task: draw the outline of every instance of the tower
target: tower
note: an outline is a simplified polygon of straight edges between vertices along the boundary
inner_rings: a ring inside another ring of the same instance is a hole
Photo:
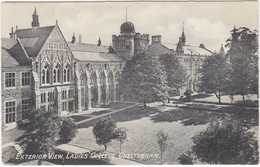
[[[120,27],[120,35],[117,36],[115,35],[112,36],[112,43],[113,47],[116,51],[118,53],[126,60],[130,60],[135,53],[142,50],[148,50],[149,42],[149,36],[150,35],[146,34],[141,35],[140,33],[136,33],[135,30],[134,24],[131,22],[127,20],[127,7],[126,10],[126,22],[123,23]]]
[[[37,15],[36,6],[33,14],[32,17],[32,28],[38,28],[40,26],[39,21],[39,17],[38,13]]]
[[[186,38],[184,31],[184,24],[183,22],[182,30],[182,34],[180,38],[180,42],[181,42],[183,46],[185,46]]]

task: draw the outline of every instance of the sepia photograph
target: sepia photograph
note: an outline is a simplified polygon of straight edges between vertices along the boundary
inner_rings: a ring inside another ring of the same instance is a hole
[[[259,73],[258,69],[259,13],[258,1],[251,0],[239,1],[229,1],[81,1],[76,2],[68,1],[6,1],[1,3],[1,147],[1,166],[31,165],[243,165],[259,165]]]

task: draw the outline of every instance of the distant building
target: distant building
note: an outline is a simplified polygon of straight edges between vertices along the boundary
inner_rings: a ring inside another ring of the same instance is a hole
[[[39,16],[35,8],[32,18],[32,28],[24,29],[20,29],[12,30],[10,34],[10,39],[2,38],[1,58],[2,60],[2,118],[3,126],[7,129],[16,126],[16,122],[22,121],[28,117],[28,111],[35,107],[37,109],[42,108],[48,110],[53,109],[61,114],[67,114],[70,112],[81,112],[100,105],[116,101],[119,98],[116,92],[118,83],[117,81],[124,62],[123,58],[117,54],[113,48],[109,46],[102,46],[100,38],[97,44],[87,44],[81,43],[81,35],[77,43],[75,36],[72,37],[72,41],[68,42],[65,39],[57,23],[54,26],[40,27]]]
[[[150,46],[149,47],[149,53],[157,57],[164,54],[172,54],[172,55],[177,57],[180,62],[186,70],[188,77],[186,83],[179,91],[180,94],[183,94],[185,90],[190,90],[194,92],[198,91],[199,75],[200,75],[198,71],[202,66],[204,59],[208,56],[212,56],[213,52],[209,50],[202,44],[201,44],[197,46],[193,46],[186,44],[186,37],[183,29],[177,45],[175,50],[173,49],[169,49],[169,48],[162,44],[160,35],[154,36],[152,36],[152,42]],[[221,52],[225,51],[222,47]]]

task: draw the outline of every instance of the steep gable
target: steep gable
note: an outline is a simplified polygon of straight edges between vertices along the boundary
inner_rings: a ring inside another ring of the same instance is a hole
[[[39,53],[46,41],[50,35],[55,26],[47,26],[49,27],[44,27],[25,29],[20,29],[16,31],[17,35],[17,38],[19,38],[27,53],[29,57],[36,57]]]

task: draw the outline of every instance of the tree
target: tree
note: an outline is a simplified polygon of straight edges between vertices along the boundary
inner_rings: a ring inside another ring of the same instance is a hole
[[[245,101],[245,95],[250,94],[258,94],[258,31],[252,31],[245,27],[240,27],[239,29],[233,28],[235,29],[231,31],[232,37],[228,39],[226,45],[229,49],[227,53],[230,59],[232,69],[231,73],[231,77],[229,85],[230,90],[230,94],[235,95],[242,95],[244,103]]]
[[[159,57],[159,60],[162,65],[163,65],[164,69],[166,72],[167,84],[171,89],[175,89],[179,91],[181,87],[185,84],[187,78],[187,74],[186,70],[180,63],[176,56],[171,54],[164,54]]]
[[[161,165],[163,162],[163,154],[168,146],[169,145],[168,140],[168,134],[162,131],[159,131],[157,134],[157,141],[159,145],[160,151]]]
[[[56,140],[58,139],[61,125],[61,122],[57,112],[52,111],[48,111],[42,109],[36,110],[35,110],[31,112],[30,117],[28,117],[28,122],[24,123],[21,123],[18,128],[25,131],[24,132],[19,138],[15,139],[24,149],[25,147],[25,153],[30,154],[45,154],[52,153],[54,149],[54,145]],[[41,160],[39,160],[38,164],[41,164]]]
[[[215,94],[219,101],[220,104],[221,102],[221,93],[227,91],[227,85],[229,80],[230,70],[231,72],[230,67],[225,56],[219,54],[215,54],[211,56],[206,58],[203,65],[201,71],[200,69],[201,77],[201,81],[199,85],[201,91],[203,91],[207,93],[213,93]]]
[[[158,60],[156,60],[154,56],[152,56],[145,52],[141,52],[133,56],[131,60],[127,61],[125,66],[123,69],[119,83],[119,87],[118,89],[120,93],[125,100],[136,101],[138,102],[143,101],[145,106],[147,102],[158,101],[163,101],[167,99],[168,95],[168,88],[166,84],[165,75],[163,71],[161,66],[159,65]]]
[[[121,152],[122,143],[123,145],[124,143],[127,139],[127,132],[126,134],[127,130],[127,129],[123,127],[118,128],[116,129],[114,135],[115,133],[115,140],[120,142],[120,154]]]
[[[211,164],[257,164],[259,160],[258,143],[253,133],[249,132],[238,123],[230,120],[228,120],[221,122],[215,121],[204,131],[196,135],[192,139],[194,144],[192,147],[192,152],[195,156],[198,159],[202,162],[205,162]]]
[[[96,140],[96,142],[98,145],[102,145],[104,146],[105,150],[107,150],[107,146],[110,144],[113,139],[115,139],[115,131],[117,127],[115,122],[109,115],[108,117],[104,117],[96,123],[93,129],[93,133]]]
[[[66,118],[62,118],[61,121],[62,121],[60,133],[59,132],[60,137],[60,141],[64,143],[67,143],[73,139],[76,135],[78,131],[77,130],[77,126],[72,118],[68,117],[64,117]]]

